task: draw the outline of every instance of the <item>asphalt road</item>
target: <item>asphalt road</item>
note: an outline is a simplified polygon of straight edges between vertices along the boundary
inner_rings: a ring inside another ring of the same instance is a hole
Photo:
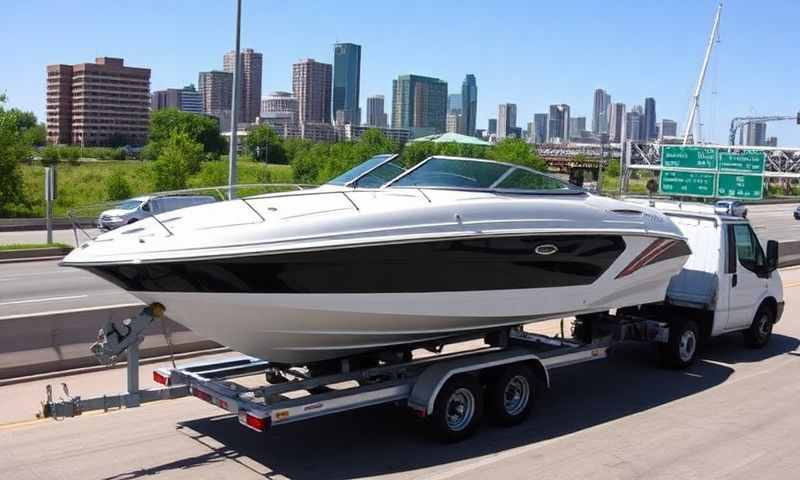
[[[793,214],[794,210],[798,207],[798,204],[774,204],[770,205],[752,205],[748,206],[748,217],[757,233],[763,241],[770,240],[776,240],[780,242],[789,241],[796,241],[800,240],[800,221],[794,219]]]
[[[240,426],[236,418],[193,398],[161,402],[130,410],[81,417],[60,422],[46,420],[0,426],[0,477],[20,480],[46,478],[73,479],[133,479],[159,475],[164,478],[324,478],[441,479],[524,478],[570,479],[795,479],[800,471],[800,411],[796,408],[800,390],[800,267],[782,270],[787,307],[768,347],[762,350],[745,349],[740,335],[720,337],[704,352],[700,361],[685,372],[660,368],[652,345],[620,345],[609,359],[553,371],[553,388],[541,397],[533,416],[520,426],[506,429],[485,425],[475,437],[455,445],[440,445],[427,439],[420,421],[401,408],[382,406],[279,427],[263,436]],[[0,402],[9,409],[28,404],[32,413],[41,395],[41,383],[0,387]],[[121,370],[96,373],[69,382],[91,389],[92,378],[108,387],[110,375],[121,385]]]

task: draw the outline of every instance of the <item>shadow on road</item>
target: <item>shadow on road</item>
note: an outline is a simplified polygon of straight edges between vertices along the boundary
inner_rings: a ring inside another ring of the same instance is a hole
[[[147,469],[110,477],[115,480],[130,479],[173,470],[183,470],[223,460],[232,460],[264,476],[281,475],[291,478],[321,478],[338,479],[405,472],[501,452],[510,449],[563,436],[612,421],[699,393],[725,382],[733,372],[732,364],[759,361],[794,351],[800,343],[797,339],[775,334],[768,348],[761,350],[744,350],[739,336],[724,337],[716,341],[695,365],[684,371],[660,369],[658,359],[651,345],[633,344],[616,346],[609,360],[557,369],[552,374],[552,390],[544,393],[531,417],[521,425],[508,429],[485,425],[478,435],[456,445],[440,445],[424,435],[424,422],[412,416],[407,409],[385,406],[375,407],[278,427],[264,435],[247,430],[232,416],[208,418],[181,423],[178,428],[187,435],[210,448],[207,454]]]

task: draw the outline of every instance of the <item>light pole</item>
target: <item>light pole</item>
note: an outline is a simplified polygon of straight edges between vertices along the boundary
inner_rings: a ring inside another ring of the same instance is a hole
[[[238,112],[238,93],[240,62],[240,37],[241,15],[241,0],[236,0],[235,54],[232,95],[231,122],[231,132],[229,150],[229,188],[228,197],[232,200],[235,196],[234,186],[237,182],[237,134]]]

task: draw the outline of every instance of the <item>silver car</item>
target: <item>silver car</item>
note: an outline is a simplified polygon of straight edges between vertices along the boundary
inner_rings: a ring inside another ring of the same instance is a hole
[[[714,208],[715,212],[720,215],[725,215],[736,216],[746,218],[747,216],[747,208],[740,200],[727,199],[725,200],[720,200],[715,203]]]
[[[152,197],[148,196],[138,197],[123,201],[112,208],[101,213],[97,221],[98,227],[104,230],[109,230],[141,220],[150,216],[196,205],[216,202],[213,196],[185,195],[172,195],[170,196]]]

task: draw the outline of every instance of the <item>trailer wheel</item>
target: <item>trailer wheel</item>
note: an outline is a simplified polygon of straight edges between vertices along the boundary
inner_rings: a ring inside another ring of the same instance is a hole
[[[665,344],[660,344],[660,352],[663,360],[666,364],[675,368],[683,368],[687,367],[694,362],[698,349],[700,339],[699,330],[696,322],[691,320],[684,322],[675,322],[670,325],[669,341]]]
[[[475,377],[467,374],[455,376],[446,382],[437,395],[434,405],[433,413],[429,418],[432,433],[442,441],[448,443],[456,442],[464,439],[473,434],[480,423],[483,413],[483,389]]]
[[[773,321],[770,309],[762,306],[758,310],[750,327],[744,331],[745,340],[748,346],[752,348],[762,348],[767,345],[771,337],[774,322]]]
[[[502,426],[512,426],[523,422],[530,412],[534,403],[535,397],[538,392],[537,378],[531,369],[525,365],[516,364],[508,367],[490,384],[487,393],[487,402],[490,417],[493,423]]]

